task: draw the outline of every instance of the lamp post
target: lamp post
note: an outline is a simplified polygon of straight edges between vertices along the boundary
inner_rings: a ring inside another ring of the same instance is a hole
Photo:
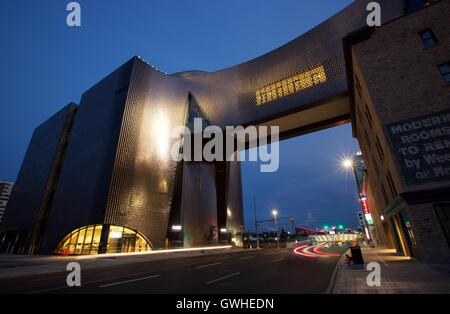
[[[258,226],[259,225],[257,220],[256,207],[256,198],[254,198],[254,210],[255,220],[256,242],[256,249],[260,249],[259,239]],[[251,241],[250,242],[251,244]]]
[[[278,232],[277,219],[278,211],[275,209],[273,209],[272,212],[272,214],[274,217],[276,231],[277,241],[277,247],[279,250],[279,237]]]

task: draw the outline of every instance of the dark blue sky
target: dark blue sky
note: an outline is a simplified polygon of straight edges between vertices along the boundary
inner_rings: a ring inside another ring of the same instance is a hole
[[[169,73],[192,69],[212,71],[243,62],[270,51],[302,34],[349,4],[352,0],[215,0],[124,1],[114,0],[80,0],[82,11],[82,27],[70,29],[66,24],[66,0],[27,1],[19,0],[2,0],[0,14],[0,90],[1,94],[0,119],[0,133],[2,137],[0,156],[0,179],[14,181],[34,128],[70,101],[78,102],[82,93],[133,56],[140,55],[148,62]],[[293,215],[297,216],[297,224],[313,226],[325,223],[355,224],[358,207],[353,178],[338,170],[338,156],[355,152],[358,144],[351,138],[351,128],[347,125],[283,142],[280,146],[281,156],[280,170],[274,174],[259,174],[259,164],[245,163],[243,167],[244,200],[246,225],[253,228],[253,196],[257,197],[258,214],[260,218],[268,217],[270,208],[278,207],[281,216]]]

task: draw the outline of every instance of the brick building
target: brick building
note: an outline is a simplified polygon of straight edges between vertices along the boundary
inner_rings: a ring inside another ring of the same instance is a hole
[[[355,32],[344,39],[347,60],[349,88],[351,95],[354,136],[358,139],[367,168],[366,179],[369,206],[378,234],[382,241],[390,247],[395,247],[400,254],[414,257],[429,263],[449,262],[450,258],[450,98],[450,1],[442,0],[426,6],[418,11],[409,13],[375,29],[365,29]]]

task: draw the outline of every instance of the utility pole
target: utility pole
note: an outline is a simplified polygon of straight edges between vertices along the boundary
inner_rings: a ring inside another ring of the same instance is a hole
[[[254,196],[254,213],[255,221],[256,237],[256,241],[257,247],[255,248],[260,249],[259,242],[258,225],[256,210],[256,199]]]
[[[276,233],[277,241],[277,246],[278,250],[280,248],[279,243],[279,239],[278,228],[277,219],[278,211],[275,209],[273,209],[272,212],[273,217],[274,217]]]

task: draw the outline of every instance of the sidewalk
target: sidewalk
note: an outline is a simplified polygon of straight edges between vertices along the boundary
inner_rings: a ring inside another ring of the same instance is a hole
[[[345,255],[341,258],[336,267],[334,282],[329,292],[333,294],[450,294],[450,264],[446,265],[432,265],[424,264],[410,258],[395,255],[395,250],[380,248],[363,248],[362,253],[366,265],[363,266],[355,265],[350,266],[345,264]],[[378,262],[381,266],[381,287],[368,287],[366,279],[370,271],[366,271],[366,266],[369,262]]]
[[[188,258],[202,256],[231,253],[236,252],[243,251],[243,249],[237,248],[221,248],[219,249],[201,249],[194,251],[164,252],[165,251],[153,251],[142,253],[128,253],[114,254],[94,255],[72,256],[63,257],[59,256],[37,256],[0,254],[0,280],[24,276],[42,274],[48,274],[62,272],[66,272],[66,267],[69,262],[79,262],[83,269],[91,269],[121,265],[126,265],[132,263],[149,262],[177,258]]]

